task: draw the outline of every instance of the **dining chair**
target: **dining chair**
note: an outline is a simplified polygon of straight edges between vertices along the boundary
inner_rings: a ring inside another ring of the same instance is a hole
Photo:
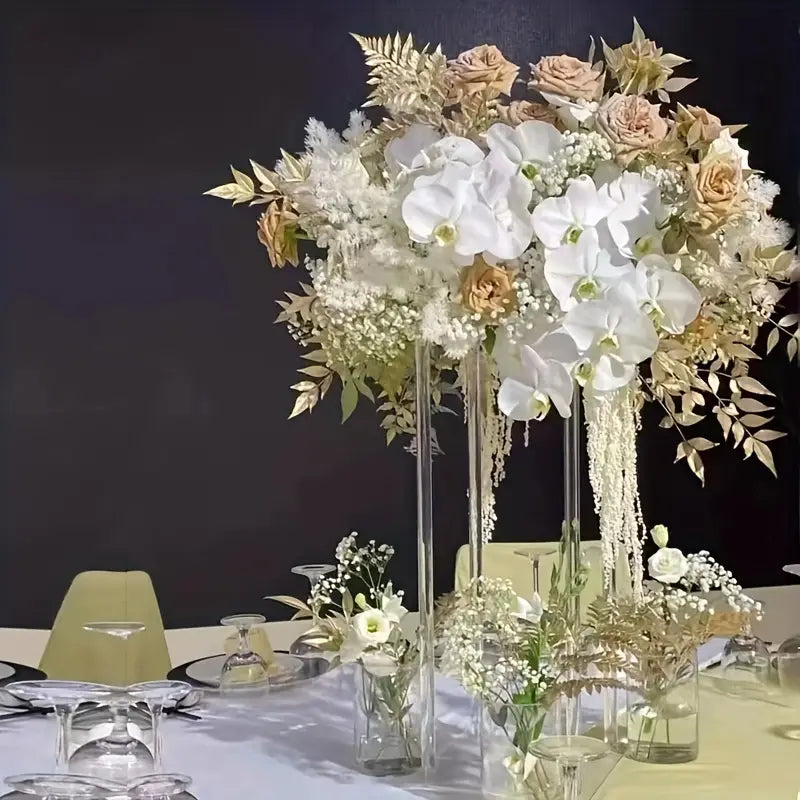
[[[122,685],[165,678],[171,666],[161,614],[152,582],[148,574],[140,571],[124,572],[91,571],[81,573],[75,577],[62,602],[39,666],[51,679],[76,680],[115,685]],[[85,631],[83,625],[97,621],[140,622],[145,625],[145,630],[125,639],[97,632]]]
[[[546,603],[549,594],[551,573],[558,556],[559,542],[491,542],[483,546],[484,574],[489,577],[505,578],[510,580],[516,593],[523,598],[529,599],[533,592],[533,564],[530,555],[520,555],[521,551],[540,553],[539,570],[539,594]],[[589,569],[587,582],[581,595],[583,609],[603,592],[602,554],[599,541],[581,541],[581,549],[584,560]],[[455,571],[455,590],[463,589],[468,585],[470,573],[469,547],[465,544],[457,551]],[[626,572],[628,567],[620,565]]]

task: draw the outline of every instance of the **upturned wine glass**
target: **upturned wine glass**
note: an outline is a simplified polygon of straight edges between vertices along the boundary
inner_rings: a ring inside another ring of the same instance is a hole
[[[264,616],[257,614],[238,614],[224,617],[220,622],[223,626],[235,627],[238,634],[238,649],[226,659],[222,667],[220,677],[220,691],[224,693],[258,692],[269,692],[269,667],[265,660],[252,649],[249,633],[252,627],[266,621]]]
[[[16,698],[26,702],[35,707],[54,709],[57,720],[56,769],[60,772],[66,772],[68,763],[68,751],[72,719],[80,704],[88,702],[101,703],[106,702],[112,694],[112,688],[97,684],[75,681],[42,680],[14,682],[5,686],[4,690]]]
[[[162,764],[162,743],[160,733],[160,723],[164,708],[167,704],[178,702],[187,696],[192,690],[191,685],[183,681],[165,680],[136,683],[128,687],[127,691],[131,699],[135,702],[143,702],[147,707],[152,719],[152,729],[153,747],[152,752],[155,772],[160,772]]]
[[[329,564],[305,564],[292,567],[291,573],[307,577],[310,587],[309,595],[324,576],[336,570],[336,566]],[[310,632],[304,632],[290,646],[289,652],[293,655],[300,656],[319,656],[323,654],[316,642],[318,637]]]

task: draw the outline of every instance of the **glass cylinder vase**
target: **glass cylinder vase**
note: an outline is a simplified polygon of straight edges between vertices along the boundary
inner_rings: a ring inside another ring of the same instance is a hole
[[[627,694],[627,738],[625,755],[633,760],[663,764],[691,762],[697,758],[699,734],[698,727],[699,694],[698,689],[698,668],[696,652],[677,661],[665,653],[660,657],[639,657],[629,667]]]
[[[552,719],[540,705],[503,703],[483,706],[481,722],[481,775],[483,796],[491,800],[561,800],[562,794],[560,787],[557,768],[552,764],[536,757],[531,751],[535,743],[552,725]]]
[[[419,673],[417,665],[402,665],[393,670],[382,667],[371,671],[360,662],[355,669],[355,713],[354,736],[356,765],[363,771],[376,776],[402,775],[417,771],[422,765],[420,741],[420,718],[418,704]]]

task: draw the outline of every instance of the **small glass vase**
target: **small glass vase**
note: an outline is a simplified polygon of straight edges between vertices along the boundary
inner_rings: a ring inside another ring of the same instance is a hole
[[[483,796],[490,800],[561,800],[563,793],[560,785],[557,767],[552,763],[536,757],[531,752],[535,742],[552,727],[552,719],[541,705],[509,704],[483,705],[481,728],[481,775]]]
[[[384,666],[371,672],[359,662],[355,669],[355,714],[354,735],[355,757],[358,768],[365,772],[378,777],[409,774],[418,770],[422,765],[420,739],[420,719],[418,703],[419,669],[417,664],[402,665],[387,675]]]
[[[627,691],[627,739],[625,753],[627,757],[637,761],[665,764],[692,762],[698,755],[698,712],[699,708],[698,685],[698,666],[695,651],[680,662],[665,655],[661,658],[639,658],[630,668]]]

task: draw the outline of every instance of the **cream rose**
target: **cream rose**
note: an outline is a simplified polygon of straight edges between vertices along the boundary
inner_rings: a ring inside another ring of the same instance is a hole
[[[659,115],[659,106],[651,103],[637,95],[627,95],[615,94],[600,106],[597,116],[597,126],[612,143],[618,160],[626,164],[640,153],[651,149],[666,137],[668,130],[667,121]]]
[[[540,92],[554,94],[571,99],[591,101],[598,100],[602,93],[603,76],[601,72],[588,63],[568,55],[545,56],[536,64],[531,65],[532,76],[529,85]]]
[[[505,59],[502,53],[495,45],[483,44],[462,53],[456,59],[449,62],[450,93],[448,99],[449,104],[455,104],[470,96],[484,92],[492,98],[502,94],[509,94],[519,71],[519,67]]]
[[[498,115],[501,121],[512,126],[516,126],[527,121],[544,121],[555,126],[558,121],[558,116],[555,109],[545,104],[522,100],[511,102],[508,106],[502,105],[497,106]]]
[[[464,307],[470,310],[487,316],[495,312],[499,314],[508,313],[516,307],[516,293],[512,285],[513,273],[502,267],[489,265],[482,258],[478,257],[472,266],[465,268],[462,272],[459,300]]]
[[[648,572],[653,579],[661,583],[673,584],[679,581],[686,573],[688,569],[687,559],[679,549],[675,548],[662,547],[648,559]]]
[[[717,153],[711,150],[699,164],[690,164],[687,168],[690,176],[691,198],[697,221],[704,230],[712,230],[734,214],[741,205],[743,181],[741,162],[734,156]]]

